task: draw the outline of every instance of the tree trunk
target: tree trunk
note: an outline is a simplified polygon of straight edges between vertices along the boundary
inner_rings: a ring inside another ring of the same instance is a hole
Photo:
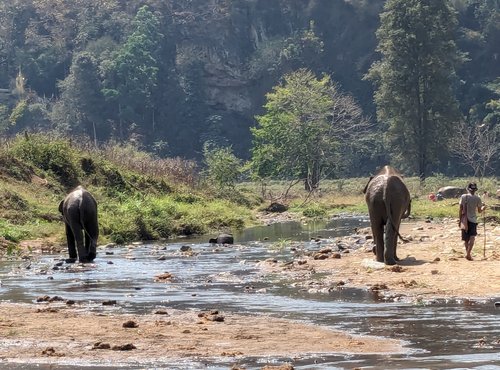
[[[314,161],[311,167],[308,168],[307,175],[305,181],[305,190],[309,192],[310,192],[318,188],[320,180],[320,166],[319,161]]]

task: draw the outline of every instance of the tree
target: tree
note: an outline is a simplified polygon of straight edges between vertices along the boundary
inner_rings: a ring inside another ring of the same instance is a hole
[[[500,78],[498,78],[487,86],[495,97],[485,104],[484,111],[485,113],[483,121],[477,120],[470,123],[463,121],[460,125],[457,133],[454,137],[451,144],[451,153],[460,159],[474,171],[474,176],[481,178],[485,177],[494,164],[500,164],[498,160],[498,154],[500,150]],[[468,117],[473,117],[478,116],[473,111]]]
[[[216,187],[218,191],[222,192],[235,189],[233,188],[241,171],[241,162],[233,153],[231,147],[218,147],[213,145],[209,142],[205,142],[203,151],[204,155],[204,160],[206,167],[205,174],[207,178]]]
[[[382,59],[372,65],[367,77],[376,83],[375,99],[378,121],[387,125],[386,140],[395,163],[404,169],[416,172],[423,181],[429,174],[433,163],[448,145],[447,139],[454,123],[459,121],[458,110],[452,87],[455,75],[455,69],[463,59],[454,42],[455,30],[457,23],[455,15],[448,0],[388,0],[385,5],[377,35],[379,42],[377,50],[381,53]]]
[[[98,64],[94,57],[88,52],[83,52],[75,55],[68,77],[65,80],[60,82],[58,86],[61,91],[61,99],[53,113],[53,118],[55,122],[63,123],[60,126],[68,125],[73,132],[85,132],[89,137],[93,137],[96,144],[97,142],[98,129],[103,129],[103,117],[105,109],[104,98],[101,91],[102,87],[98,69]],[[107,134],[100,132],[100,136],[102,139],[106,138]]]
[[[146,5],[139,9],[133,23],[133,31],[124,44],[116,53],[113,59],[105,67],[107,77],[103,91],[108,100],[115,103],[118,111],[119,127],[119,136],[123,137],[123,130],[133,124],[143,125],[147,122],[151,123],[151,130],[155,131],[155,122],[153,98],[153,94],[157,86],[160,42],[163,36],[160,31],[160,22],[158,18]]]
[[[352,98],[339,92],[338,88],[327,75],[317,79],[309,70],[301,69],[284,76],[284,83],[273,88],[273,92],[267,94],[266,113],[256,118],[260,126],[252,129],[254,144],[252,151],[252,171],[259,177],[277,177],[287,179],[304,179],[306,191],[318,188],[321,177],[339,168],[338,164],[341,160],[341,141],[347,141],[352,145],[356,145],[356,138],[370,125],[362,116],[361,110]]]
[[[490,125],[486,123],[469,125],[463,121],[460,126],[457,134],[454,138],[451,144],[451,153],[462,160],[464,164],[470,167],[474,172],[474,176],[481,179],[486,175],[488,170],[491,169],[491,164],[497,160],[500,149],[500,126],[496,125]]]

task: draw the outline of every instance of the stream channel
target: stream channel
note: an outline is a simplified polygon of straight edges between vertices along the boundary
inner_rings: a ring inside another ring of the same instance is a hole
[[[317,236],[330,241],[336,237],[350,235],[355,227],[368,227],[367,218],[346,217],[308,225],[293,222],[281,223],[247,229],[234,234],[236,245],[216,248],[207,243],[208,237],[178,239],[163,243],[145,244],[107,249],[99,249],[95,268],[86,271],[70,273],[53,268],[62,255],[44,255],[32,263],[29,269],[23,268],[26,262],[0,262],[0,301],[33,303],[40,296],[57,294],[65,299],[93,301],[116,300],[124,313],[149,313],[158,306],[177,309],[207,310],[215,308],[222,311],[256,315],[263,314],[311,323],[352,333],[394,338],[405,341],[408,353],[392,355],[313,355],[299,359],[275,358],[247,358],[237,361],[247,369],[260,369],[266,363],[291,361],[295,369],[346,369],[358,368],[413,369],[500,369],[500,357],[498,346],[478,345],[480,338],[487,338],[486,343],[500,340],[500,308],[495,308],[494,300],[476,301],[472,304],[453,300],[441,300],[426,304],[379,300],[374,294],[364,290],[345,288],[328,292],[312,292],[293,286],[278,275],[262,277],[255,266],[256,262],[271,258],[283,261],[292,260],[290,248],[277,247],[288,241],[298,241],[305,250],[318,250],[322,245],[313,241]],[[116,366],[89,364],[84,369],[229,369],[235,361],[229,357],[210,361],[194,359],[181,363],[123,364]],[[48,369],[47,364],[28,364],[2,363],[2,369]],[[172,284],[153,283],[153,277],[167,271],[177,278]],[[179,251],[182,246],[189,246],[196,255],[189,257]],[[74,369],[75,365],[51,365],[50,369]]]

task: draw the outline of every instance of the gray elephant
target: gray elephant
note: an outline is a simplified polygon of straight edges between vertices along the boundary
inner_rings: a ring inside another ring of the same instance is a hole
[[[400,236],[399,231],[401,220],[409,216],[411,209],[411,201],[409,192],[400,175],[395,169],[390,166],[384,166],[380,172],[371,178],[364,190],[366,203],[367,203],[373,236],[375,244],[374,252],[378,262],[384,262],[388,265],[394,265],[399,260],[396,253],[397,237]]]
[[[93,196],[85,189],[81,186],[78,187],[71,191],[59,205],[59,210],[62,214],[65,225],[68,248],[70,258],[65,261],[69,263],[75,263],[77,258],[82,263],[94,261],[96,254],[97,241],[99,234],[97,207],[97,203]]]

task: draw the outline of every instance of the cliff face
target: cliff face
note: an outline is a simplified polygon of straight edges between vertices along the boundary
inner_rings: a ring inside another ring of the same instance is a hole
[[[217,116],[221,125],[221,134],[240,153],[247,153],[251,138],[249,129],[254,123],[254,116],[262,112],[265,96],[279,80],[283,73],[302,66],[314,69],[318,73],[332,73],[334,69],[343,72],[346,91],[350,89],[349,82],[355,74],[358,82],[353,84],[354,89],[359,89],[358,85],[364,70],[352,71],[353,64],[360,63],[361,68],[368,68],[375,44],[375,38],[357,34],[356,25],[363,21],[370,23],[374,29],[377,25],[378,12],[362,10],[352,2],[340,0],[273,0],[195,0],[190,2],[172,1],[171,13],[176,42],[176,68],[187,79],[187,67],[196,64],[202,68],[196,83],[207,110],[207,116]],[[311,56],[304,50],[308,47],[300,37],[301,32],[313,31],[323,45],[323,51],[317,55]],[[284,53],[290,50],[299,50],[291,55]],[[366,39],[366,45],[356,43]],[[349,70],[349,76],[341,69]],[[206,127],[207,131],[214,128]]]

